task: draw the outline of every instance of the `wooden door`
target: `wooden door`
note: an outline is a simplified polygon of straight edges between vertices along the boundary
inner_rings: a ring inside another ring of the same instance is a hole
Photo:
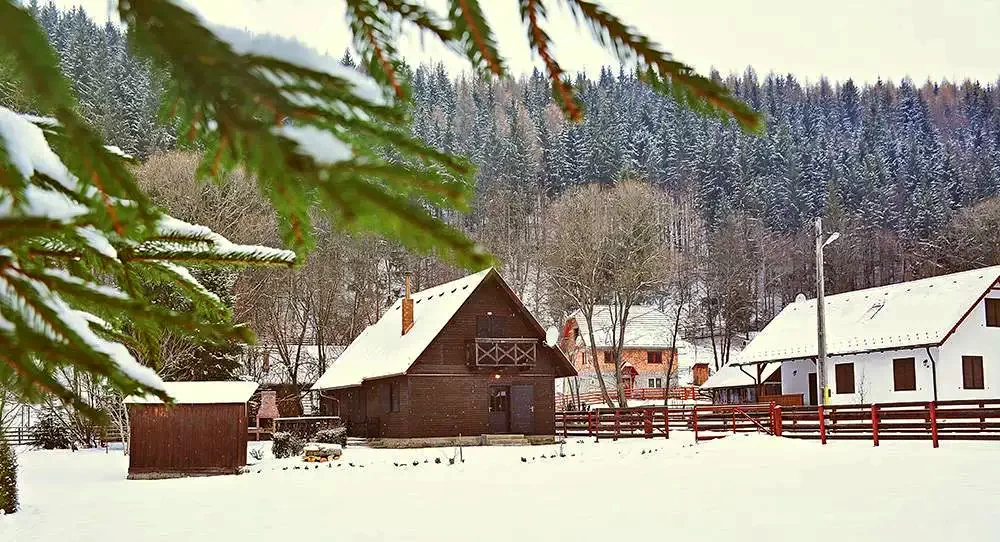
[[[510,395],[511,391],[509,386],[489,386],[489,416],[488,425],[489,433],[494,434],[510,433]]]
[[[818,405],[817,394],[817,373],[808,373],[808,389],[809,405]]]
[[[533,385],[528,384],[526,385],[515,385],[511,387],[511,432],[517,434],[533,434],[534,428]]]

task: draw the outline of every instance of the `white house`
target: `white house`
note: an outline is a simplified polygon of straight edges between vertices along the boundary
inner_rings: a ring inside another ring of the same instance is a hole
[[[996,266],[830,296],[826,297],[827,360],[826,372],[831,404],[995,398],[1000,394],[1000,267]],[[752,369],[770,367],[770,362],[781,362],[780,378],[782,394],[802,394],[805,404],[816,404],[816,303],[815,299],[794,302],[785,307],[747,347],[734,363]]]

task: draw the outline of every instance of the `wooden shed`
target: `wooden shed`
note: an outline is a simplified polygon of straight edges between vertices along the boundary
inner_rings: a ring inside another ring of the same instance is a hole
[[[126,399],[130,424],[129,461],[128,479],[143,479],[235,473],[247,463],[247,402],[258,387],[256,382],[165,382],[166,391],[174,400],[174,405],[167,405],[155,397],[130,397]]]

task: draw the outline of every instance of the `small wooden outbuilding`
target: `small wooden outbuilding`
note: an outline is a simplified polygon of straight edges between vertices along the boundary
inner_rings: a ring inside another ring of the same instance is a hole
[[[155,397],[130,397],[126,399],[130,429],[128,479],[141,479],[237,473],[247,462],[247,402],[258,387],[256,382],[165,382],[166,391],[174,400],[174,405],[167,405]]]

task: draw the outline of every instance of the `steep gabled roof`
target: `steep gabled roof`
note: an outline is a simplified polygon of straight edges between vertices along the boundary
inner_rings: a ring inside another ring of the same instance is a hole
[[[825,309],[828,354],[833,355],[940,345],[989,291],[1000,276],[1000,266],[991,267],[834,295],[826,296]],[[788,304],[739,355],[735,363],[743,364],[813,357],[817,355],[816,318],[816,299]]]
[[[674,318],[653,306],[643,305],[635,305],[630,307],[625,329],[624,347],[629,348],[670,348],[674,322]],[[612,334],[618,329],[618,325],[612,325],[610,308],[606,305],[595,305],[592,319],[594,330],[595,341],[598,348],[610,348],[612,344]],[[589,336],[587,324],[582,312],[578,310],[569,316],[575,319],[580,331],[580,336],[584,343],[589,346]]]
[[[445,327],[477,288],[491,275],[496,277],[500,284],[527,316],[539,335],[545,337],[544,330],[522,304],[500,275],[492,268],[413,294],[414,304],[414,324],[405,335],[401,333],[401,309],[402,299],[398,299],[377,322],[364,330],[333,363],[311,389],[334,389],[360,385],[365,380],[403,375]],[[575,374],[570,363],[557,348],[553,348],[571,373]]]

